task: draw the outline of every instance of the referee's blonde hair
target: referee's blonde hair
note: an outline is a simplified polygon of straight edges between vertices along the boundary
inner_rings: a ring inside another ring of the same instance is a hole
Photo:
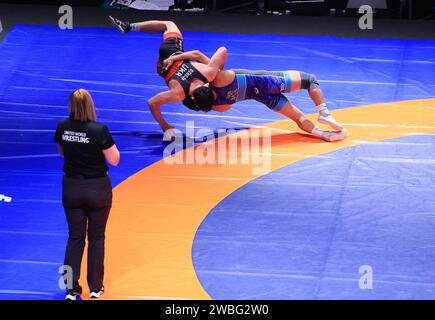
[[[93,100],[90,94],[87,90],[83,89],[78,89],[70,94],[68,108],[70,116],[75,120],[80,121],[96,121],[96,116],[95,109]]]

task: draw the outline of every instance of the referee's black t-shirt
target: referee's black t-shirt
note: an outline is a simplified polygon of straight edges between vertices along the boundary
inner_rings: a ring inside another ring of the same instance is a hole
[[[83,122],[74,120],[71,118],[66,118],[58,124],[55,136],[55,142],[60,144],[63,148],[64,154],[64,163],[63,170],[67,175],[74,176],[83,176],[87,178],[93,178],[105,176],[109,168],[106,163],[104,155],[102,151],[111,147],[115,144],[107,126],[97,122],[91,121]]]

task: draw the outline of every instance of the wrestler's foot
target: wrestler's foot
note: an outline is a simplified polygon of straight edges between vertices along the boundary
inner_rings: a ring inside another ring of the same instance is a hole
[[[319,122],[324,124],[328,124],[329,126],[335,130],[341,131],[343,128],[343,126],[335,120],[331,114],[327,111],[323,110],[319,112],[318,121]]]
[[[116,28],[123,34],[127,33],[127,32],[131,31],[131,27],[129,23],[128,22],[124,22],[111,16],[109,16],[109,19],[112,25]]]
[[[339,141],[345,139],[347,136],[347,131],[344,127],[341,131],[329,132],[331,131],[324,131],[322,135],[322,139],[329,142]]]

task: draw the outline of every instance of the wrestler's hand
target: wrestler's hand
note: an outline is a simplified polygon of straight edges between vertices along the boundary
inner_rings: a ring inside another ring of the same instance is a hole
[[[173,127],[171,127],[165,130],[164,131],[163,137],[163,141],[171,141],[175,140],[175,139],[177,135]]]
[[[172,65],[174,61],[173,60],[170,56],[168,59],[167,57],[167,59],[163,61],[163,70],[165,70],[165,71],[169,69]]]

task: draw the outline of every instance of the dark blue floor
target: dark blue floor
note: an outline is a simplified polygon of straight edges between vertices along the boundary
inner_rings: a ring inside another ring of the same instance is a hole
[[[435,135],[420,135],[374,143],[364,144],[315,157],[290,165],[253,181],[232,194],[215,207],[204,221],[197,233],[193,248],[193,255],[197,273],[202,285],[213,298],[220,299],[435,299],[435,197]],[[371,266],[373,273],[373,289],[361,290],[359,286],[360,275],[359,268],[365,265]]]
[[[14,198],[11,203],[0,202],[0,299],[43,299],[62,298],[62,291],[58,289],[58,268],[62,263],[67,234],[67,228],[60,200],[62,159],[56,154],[53,137],[57,122],[67,115],[67,98],[71,91],[80,87],[90,90],[96,103],[98,120],[108,125],[123,155],[121,165],[110,171],[114,186],[137,171],[161,159],[163,152],[160,130],[145,106],[147,99],[165,88],[164,82],[155,73],[155,62],[161,35],[134,33],[122,36],[112,29],[90,28],[77,28],[63,31],[53,26],[16,25],[9,33],[0,47],[0,193]],[[262,35],[234,35],[185,32],[185,49],[200,49],[210,56],[220,45],[225,45],[230,53],[226,68],[237,67],[274,70],[295,69],[315,73],[320,80],[331,110],[373,103],[434,97],[435,88],[434,41],[419,41],[351,39],[328,37],[297,37]],[[168,122],[183,130],[186,120],[194,120],[197,127],[227,128],[240,128],[273,121],[282,118],[256,102],[244,102],[224,114],[204,114],[191,111],[178,104],[172,104],[165,109]],[[209,286],[202,272],[214,262],[201,260],[202,241],[199,237],[194,249],[199,276],[212,296],[221,297],[227,293]],[[304,91],[291,95],[291,100],[306,113],[314,113],[315,109]],[[256,291],[246,292],[241,289],[240,296],[255,295]],[[277,293],[275,297],[287,297],[285,291],[281,296]],[[198,237],[204,232],[201,228]]]

